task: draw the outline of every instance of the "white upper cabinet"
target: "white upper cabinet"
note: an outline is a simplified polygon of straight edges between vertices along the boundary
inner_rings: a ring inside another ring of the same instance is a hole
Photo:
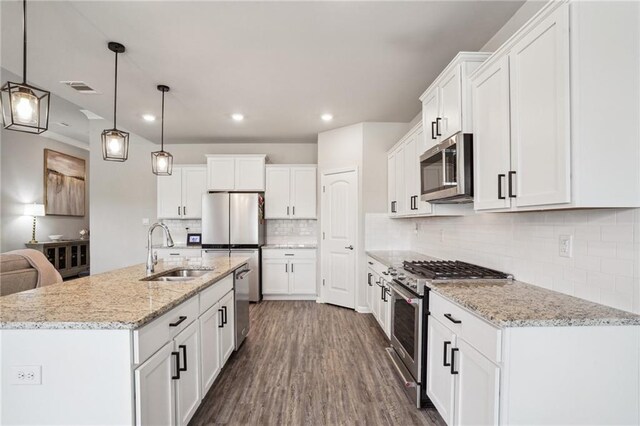
[[[438,98],[439,91],[438,86],[423,94],[422,107],[422,119],[423,129],[425,132],[425,142],[424,149],[418,154],[422,155],[427,150],[435,145],[440,139],[437,132],[436,125],[438,124],[439,110],[439,96]]]
[[[387,203],[389,216],[397,216],[396,203],[396,196],[395,173],[395,153],[389,153],[387,161],[388,186],[387,190],[388,194],[388,201]]]
[[[509,54],[511,106],[511,146],[513,190],[509,196],[514,197],[515,206],[532,206],[570,202],[570,168],[569,37],[569,6],[565,5],[546,18],[514,45]]]
[[[207,155],[207,189],[210,191],[250,191],[261,192],[265,190],[265,169],[266,155],[252,155]]]
[[[313,165],[267,165],[266,170],[265,219],[313,219],[317,218],[316,207],[316,198],[317,186],[316,182],[317,166]]]
[[[446,75],[442,79],[440,86],[440,114],[436,121],[436,127],[437,133],[441,140],[445,140],[462,130],[462,124],[461,120],[462,110],[461,81],[460,70],[460,66],[456,66]]]
[[[201,218],[202,212],[202,195],[206,190],[206,168],[202,166],[175,165],[171,176],[157,176],[157,212],[158,218],[165,219],[196,219]]]
[[[551,1],[533,18],[501,47],[471,76],[473,101],[475,170],[475,210],[506,211],[575,208],[622,207],[640,207],[640,169],[637,165],[640,157],[640,105],[638,94],[640,90],[640,62],[637,58],[640,50],[640,4],[633,2],[609,3],[605,2]]]
[[[503,208],[509,207],[511,201],[507,196],[507,179],[510,168],[510,121],[509,98],[509,64],[507,56],[485,68],[476,76],[475,87],[473,94],[474,115],[473,113],[474,129],[474,204],[476,210]]]

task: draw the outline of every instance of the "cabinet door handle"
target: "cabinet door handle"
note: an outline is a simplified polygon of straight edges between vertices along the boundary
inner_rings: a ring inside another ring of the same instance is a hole
[[[181,214],[181,208],[182,207],[178,206],[178,216],[182,215]]]
[[[179,367],[178,370],[179,372],[183,371],[186,372],[187,370],[187,349],[186,345],[179,345],[178,348],[183,351],[182,356],[184,364],[183,367]]]
[[[285,272],[288,273],[288,263],[285,263]]]
[[[503,186],[503,181],[506,176],[505,174],[498,174],[498,199],[505,199],[507,198],[503,195],[503,189],[502,184]]]
[[[439,117],[437,118],[436,119],[436,135],[438,136],[442,136],[440,132],[440,122],[442,119],[443,118]]]
[[[222,306],[223,314],[223,325],[226,325],[228,323],[227,312],[227,306]]]
[[[171,352],[171,356],[175,356],[175,367],[176,375],[173,375],[172,378],[174,380],[179,380],[180,378],[180,353],[178,352]]]
[[[392,201],[391,204],[391,211],[392,213],[396,213],[396,201]]]
[[[182,207],[183,215],[187,216],[186,215],[186,206],[184,206]]]
[[[369,261],[368,262],[369,265],[373,265],[373,262]]]
[[[372,278],[372,274],[370,273],[368,273],[368,276],[367,281],[369,286],[372,286],[371,280]]]
[[[179,316],[179,318],[176,322],[172,323],[169,324],[170,327],[176,327],[187,319],[187,316]]]
[[[450,371],[452,375],[456,375],[460,373],[456,370],[455,369],[455,354],[460,350],[457,348],[452,348],[451,351],[451,360]]]
[[[443,359],[443,365],[444,367],[448,367],[452,365],[451,364],[447,362],[447,358],[448,348],[451,344],[451,341],[446,341],[444,342]]]
[[[295,264],[291,263],[291,272],[294,273],[294,265]]]
[[[295,216],[295,206],[293,206],[292,209],[292,215]]]
[[[517,195],[514,193],[513,188],[514,187],[513,180],[513,176],[517,175],[515,171],[509,171],[508,174],[508,194],[510,198],[516,198]]]
[[[291,207],[287,206],[287,216],[291,215],[290,214],[289,211],[290,213],[290,208]]]
[[[444,316],[449,320],[455,324],[459,324],[463,322],[462,321],[454,318],[451,314],[445,313]]]
[[[432,121],[431,124],[431,136],[432,140],[438,139],[437,138],[435,134],[435,130],[434,128],[436,124],[436,121]]]

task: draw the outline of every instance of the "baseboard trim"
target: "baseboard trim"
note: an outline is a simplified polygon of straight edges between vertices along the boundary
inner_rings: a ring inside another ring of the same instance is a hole
[[[359,306],[354,310],[358,313],[363,313],[363,314],[367,313],[371,313],[371,309],[369,307],[365,306]]]
[[[293,295],[288,294],[276,295],[264,295],[263,293],[263,300],[286,300],[290,301],[299,300],[306,300],[313,301],[317,299],[317,295],[297,295],[293,294]]]

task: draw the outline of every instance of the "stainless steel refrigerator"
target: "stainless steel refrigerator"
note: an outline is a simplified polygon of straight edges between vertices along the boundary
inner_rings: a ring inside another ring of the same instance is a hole
[[[262,193],[221,193],[207,193],[203,195],[202,210],[202,244],[204,257],[227,256],[235,254],[249,257],[248,266],[253,271],[250,275],[248,300],[258,303],[261,299],[261,263],[260,249],[264,243],[264,197]],[[244,295],[236,294],[236,298],[244,297]]]

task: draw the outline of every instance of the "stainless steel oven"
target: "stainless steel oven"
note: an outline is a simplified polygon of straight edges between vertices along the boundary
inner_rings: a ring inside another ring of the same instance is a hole
[[[458,133],[451,138],[444,141],[430,149],[420,156],[421,200],[433,203],[464,203],[473,201],[473,143],[471,134]]]
[[[426,318],[424,310],[424,297],[417,296],[406,289],[394,279],[390,282],[391,295],[391,346],[388,350],[389,355],[404,385],[404,390],[419,409],[426,399],[426,387],[423,363],[425,352],[425,344],[424,333],[426,325]]]

